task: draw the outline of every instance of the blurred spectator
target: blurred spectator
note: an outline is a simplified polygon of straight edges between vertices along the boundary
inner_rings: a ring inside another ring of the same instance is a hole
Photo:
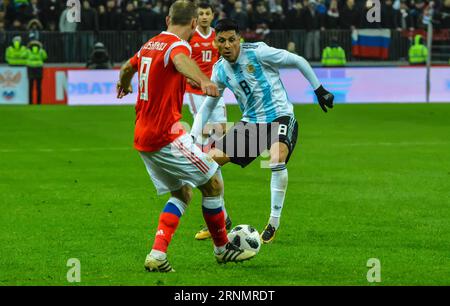
[[[450,0],[445,0],[441,9],[437,12],[436,16],[438,20],[440,23],[440,28],[445,29],[450,29]]]
[[[126,5],[126,11],[122,14],[121,19],[121,24],[120,29],[126,31],[133,31],[140,30],[140,26],[139,17],[135,9],[134,3],[129,1]]]
[[[271,18],[264,1],[260,1],[256,6],[255,12],[253,16],[254,16],[254,22],[257,28],[259,26],[262,27],[267,26],[270,22]]]
[[[28,44],[27,53],[27,57],[26,61],[28,69],[29,87],[29,104],[33,104],[33,99],[34,85],[36,82],[37,100],[36,104],[41,104],[41,92],[43,73],[43,67],[44,63],[47,59],[47,55],[46,51],[42,48],[42,43],[35,38],[33,34],[30,34],[30,40],[31,40]]]
[[[410,14],[412,22],[412,28],[424,28],[424,26],[422,22],[423,15],[423,11],[425,7],[425,2],[422,0],[413,0],[410,2],[414,5],[413,6],[410,11]]]
[[[406,0],[401,0],[400,5],[400,10],[399,21],[398,23],[400,28],[404,30],[409,29],[409,30],[413,30],[413,25],[412,18],[410,12],[410,10],[407,4]]]
[[[12,45],[7,48],[5,54],[5,59],[8,64],[8,65],[15,66],[26,66],[27,52],[26,46],[22,45],[22,38],[19,36],[15,36],[12,41]]]
[[[108,0],[106,4],[106,8],[102,5],[99,6],[99,26],[100,30],[115,30],[119,29],[120,19],[120,15],[118,11],[117,12],[116,4],[115,0]]]
[[[68,62],[76,61],[76,53],[75,36],[72,34],[75,33],[77,29],[77,22],[69,22],[67,16],[70,12],[71,7],[66,7],[62,12],[60,16],[59,23],[59,28],[60,32],[64,33],[62,39],[64,51],[64,60]]]
[[[41,10],[40,17],[41,21],[46,29],[49,30],[56,30],[56,26],[59,22],[60,11],[62,6],[61,7],[60,1],[56,0],[42,0],[40,1],[41,5]]]
[[[20,2],[19,3],[11,2],[6,8],[5,16],[6,22],[6,26],[7,30],[16,31],[21,31],[25,30],[26,23],[32,18],[28,9],[28,2],[24,3]]]
[[[36,38],[35,39],[39,40],[39,32],[43,30],[43,26],[39,20],[37,19],[33,19],[28,22],[27,29],[32,36]]]
[[[0,54],[5,54],[5,58],[6,56],[6,44],[7,46],[6,40],[5,29],[4,20],[2,16],[1,15],[2,11],[0,14]],[[2,9],[1,5],[0,4],[0,9]]]
[[[96,10],[92,8],[89,0],[82,0],[81,17],[81,21],[78,26],[77,31],[85,31],[84,35],[79,36],[79,39],[81,47],[79,51],[80,57],[84,60],[88,59],[89,53],[89,48],[93,45],[95,40],[93,32],[97,32],[99,30],[99,26],[98,15]]]
[[[160,21],[159,14],[155,13],[152,9],[152,5],[151,1],[149,1],[142,6],[144,7],[139,8],[138,12],[141,26],[143,31],[150,30],[158,30],[160,25]]]
[[[325,16],[325,20],[324,25],[326,29],[339,29],[340,27],[340,16],[338,8],[338,1],[336,0],[330,0],[330,4]]]
[[[59,28],[60,32],[67,33],[71,33],[76,32],[77,28],[77,23],[75,22],[69,22],[67,15],[71,12],[70,11],[71,7],[66,7],[62,12],[60,16],[59,23]]]
[[[154,6],[153,11],[158,14],[163,14],[163,2],[161,0],[157,0],[159,1],[156,1],[156,5]]]
[[[40,17],[40,12],[41,10],[38,2],[40,2],[37,0],[31,0],[29,5],[27,6],[26,11],[26,15],[30,17],[28,18],[38,19],[39,21]]]
[[[323,49],[322,56],[321,62],[324,67],[340,66],[345,66],[346,62],[346,55],[344,49],[340,46],[339,46],[337,37],[332,37],[330,44],[330,45]]]
[[[300,23],[301,13],[303,6],[300,2],[296,2],[298,3],[293,4],[290,9],[286,12],[285,23],[286,28],[289,29],[298,29],[302,28],[302,24]]]
[[[88,0],[84,0],[82,3],[81,16],[81,22],[80,22],[78,30],[81,31],[98,31],[99,29],[98,15],[96,10],[92,8],[91,7],[90,3]]]
[[[416,35],[414,38],[414,42],[412,46],[410,47],[408,52],[409,58],[409,63],[413,65],[421,65],[426,63],[427,58],[428,54],[428,50],[426,46],[423,43],[423,37],[420,35]]]
[[[249,28],[248,16],[247,12],[243,10],[243,3],[240,1],[236,1],[234,5],[234,9],[231,11],[230,16],[231,19],[235,20],[238,25],[240,30],[244,31]]]
[[[253,15],[253,20],[255,28],[255,32],[257,35],[256,40],[260,40],[262,41],[265,39],[266,35],[270,33],[269,25],[271,22],[271,16],[264,1],[261,1],[256,4],[256,8]]]
[[[287,47],[286,49],[288,49],[286,50],[294,54],[298,54],[297,53],[295,42],[291,41],[289,43],[288,41]]]
[[[91,2],[91,6],[98,10],[99,7],[101,6],[106,7],[107,3],[107,0],[94,0]]]
[[[385,0],[384,5],[382,8],[381,13],[381,21],[382,25],[380,25],[384,28],[395,29],[401,29],[401,27],[399,23],[400,19],[400,14],[399,10],[394,9],[392,0]]]
[[[285,28],[284,21],[284,17],[283,13],[282,8],[279,4],[275,6],[275,10],[272,14],[271,19],[269,26],[270,29],[278,30],[283,29]]]
[[[254,14],[255,12],[251,3],[246,3],[248,4],[244,5],[245,9],[247,13],[248,19],[248,28],[250,29],[254,29]]]
[[[25,31],[25,27],[20,20],[16,19],[12,22],[12,25],[6,30],[15,31]]]
[[[227,16],[231,16],[231,12],[234,10],[235,6],[235,4],[236,0],[222,0],[222,10],[226,15]]]
[[[315,30],[368,28],[409,29],[424,28],[423,16],[430,0],[382,0],[381,23],[371,23],[367,21],[366,14],[372,1],[360,0],[313,0],[309,1],[297,0],[209,0],[216,12],[215,20],[228,17],[236,20],[240,28],[249,36],[262,37],[272,29],[304,29],[309,32]],[[67,0],[0,0],[0,6],[3,2],[4,19],[2,24],[7,30],[20,31],[26,30],[29,21],[35,19],[39,20],[45,30],[53,31],[58,29],[63,32],[108,30],[113,31],[117,30],[132,31],[144,30],[146,31],[165,29],[165,20],[170,4],[175,0],[82,0],[81,24],[61,24]],[[437,28],[450,28],[449,14],[450,0],[435,0],[436,5],[435,24]],[[251,34],[247,29],[258,30],[258,33]]]
[[[111,69],[113,66],[109,56],[109,54],[103,43],[99,42],[97,42],[94,46],[94,48],[90,56],[86,66],[89,69]]]
[[[305,45],[305,57],[309,60],[316,60],[320,58],[320,35],[321,21],[321,17],[316,11],[316,2],[313,0],[304,0],[303,2],[304,6],[301,12],[300,19],[306,32]]]
[[[269,12],[272,14],[283,14],[283,9],[282,0],[268,0],[269,8]]]
[[[352,29],[352,30],[359,27],[360,16],[360,12],[356,7],[354,3],[354,0],[346,0],[346,2],[343,8],[340,12],[340,25],[342,29]]]

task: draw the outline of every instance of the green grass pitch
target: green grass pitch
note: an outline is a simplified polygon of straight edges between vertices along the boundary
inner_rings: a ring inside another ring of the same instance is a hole
[[[78,258],[81,263],[81,285],[371,285],[366,278],[369,258],[378,258],[381,263],[381,285],[450,285],[450,104],[399,104],[395,105],[338,105],[326,115],[316,105],[296,106],[295,111],[300,125],[299,142],[289,165],[289,186],[280,229],[273,245],[263,245],[259,254],[251,261],[240,264],[217,265],[213,256],[211,241],[196,241],[192,238],[202,224],[200,193],[196,192],[169,249],[169,258],[177,272],[166,275],[144,272],[143,263],[153,239],[159,213],[168,197],[157,197],[152,184],[138,155],[132,148],[134,109],[128,106],[106,107],[69,107],[65,106],[1,107],[0,113],[0,285],[72,285],[66,280],[68,258]],[[244,170],[231,164],[224,167],[226,205],[235,225],[250,224],[261,230],[267,221],[270,210],[270,171],[259,167],[259,160]],[[238,107],[228,107],[229,117],[233,122],[240,118]],[[189,113],[184,109],[187,122],[191,121]]]

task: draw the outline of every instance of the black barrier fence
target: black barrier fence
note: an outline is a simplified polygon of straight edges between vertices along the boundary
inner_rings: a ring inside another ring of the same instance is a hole
[[[53,32],[38,32],[38,38],[47,50],[49,63],[86,63],[95,43],[102,42],[106,47],[113,62],[120,63],[132,56],[149,38],[161,32],[159,31],[143,32],[110,31],[94,32],[88,31],[84,32],[67,33]],[[286,49],[289,42],[295,42],[296,52],[309,60],[319,61],[323,48],[330,44],[332,38],[337,38],[338,44],[346,50],[347,60],[351,61],[368,60],[352,57],[352,32],[348,30],[333,30],[310,32],[299,30],[273,30],[263,37],[252,36],[246,37],[246,41],[262,40],[274,47]],[[407,60],[408,49],[411,45],[414,33],[392,30],[391,34],[388,61],[398,61]],[[450,35],[448,30],[438,32],[433,43],[433,61],[448,62],[450,57]],[[10,44],[14,36],[21,35],[25,44],[28,39],[28,32],[0,32],[0,51],[2,55],[1,62],[5,61],[5,50]]]

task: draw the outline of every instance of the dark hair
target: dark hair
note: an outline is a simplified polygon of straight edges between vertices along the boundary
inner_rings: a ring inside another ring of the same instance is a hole
[[[232,31],[234,30],[238,35],[239,33],[239,29],[238,25],[235,21],[231,19],[226,18],[218,21],[215,26],[215,30],[216,34],[220,34],[218,33],[228,31]]]
[[[211,9],[212,12],[214,12],[214,10],[211,4],[207,2],[202,2],[198,4],[198,8],[205,9],[209,9],[207,8]]]
[[[169,9],[169,15],[171,19],[171,23],[174,25],[189,25],[192,20],[197,18],[197,7],[192,1],[184,0],[178,0],[172,4]]]

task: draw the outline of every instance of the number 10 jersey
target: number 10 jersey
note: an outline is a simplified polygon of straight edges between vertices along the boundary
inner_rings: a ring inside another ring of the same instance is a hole
[[[216,36],[213,28],[210,28],[209,34],[205,36],[201,33],[199,29],[197,28],[189,42],[192,49],[192,59],[196,61],[202,72],[210,78],[212,73],[213,66],[217,61],[219,57],[217,48],[214,45],[214,40]],[[200,88],[195,88],[187,84],[186,88],[186,92],[199,95],[204,95]]]

